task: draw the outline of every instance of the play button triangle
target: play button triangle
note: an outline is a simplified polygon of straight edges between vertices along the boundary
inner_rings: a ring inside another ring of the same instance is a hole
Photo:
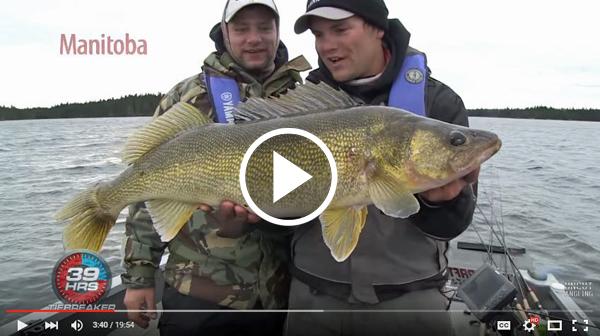
[[[273,150],[273,204],[312,178],[312,176]]]
[[[28,324],[25,323],[19,320],[17,320],[17,331],[19,331],[23,329],[28,327]]]

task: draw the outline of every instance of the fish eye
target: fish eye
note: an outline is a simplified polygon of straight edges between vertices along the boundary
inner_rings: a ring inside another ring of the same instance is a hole
[[[450,143],[454,146],[460,146],[465,144],[467,140],[466,136],[461,132],[459,131],[452,131],[450,134]]]

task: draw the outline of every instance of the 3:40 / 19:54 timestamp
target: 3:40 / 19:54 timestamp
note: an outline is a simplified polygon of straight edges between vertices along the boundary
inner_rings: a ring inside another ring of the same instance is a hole
[[[134,322],[130,321],[95,321],[93,322],[92,323],[92,328],[95,329],[127,329],[134,328],[135,326]]]

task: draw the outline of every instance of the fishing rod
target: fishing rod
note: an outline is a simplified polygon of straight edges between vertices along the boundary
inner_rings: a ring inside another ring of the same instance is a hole
[[[541,311],[547,313],[541,304],[535,292],[529,285],[525,280],[518,268],[512,257],[509,253],[504,241],[500,239],[498,234],[482,210],[479,205],[475,205],[484,219],[484,221],[489,227],[491,232],[496,238],[503,248],[505,256],[509,261],[512,267],[515,272],[515,278],[517,282],[522,299],[523,303],[524,311],[528,311],[532,309],[527,299],[527,295],[531,298],[536,308]]]
[[[525,322],[531,318],[525,313],[531,311],[531,308],[527,296],[529,296],[537,309],[545,313],[547,313],[542,306],[536,294],[527,283],[518,268],[514,260],[507,249],[505,237],[504,223],[500,220],[500,229],[502,233],[502,237],[497,233],[492,222],[488,218],[478,203],[476,206],[483,218],[485,223],[490,229],[490,242],[489,247],[486,251],[491,264],[492,264],[497,268],[499,268],[493,257],[492,251],[492,247],[494,236],[501,246],[505,257],[505,261],[508,260],[513,271],[515,283],[522,300],[523,306],[517,302],[514,308],[516,308],[515,315],[516,321]],[[484,240],[474,224],[472,227],[477,235],[482,244],[485,244]],[[504,268],[505,274],[509,275],[508,264],[505,262]],[[491,200],[489,194],[486,194],[488,197],[489,204],[494,204]],[[494,209],[492,206],[492,217],[494,213]],[[453,296],[451,300],[455,297]]]

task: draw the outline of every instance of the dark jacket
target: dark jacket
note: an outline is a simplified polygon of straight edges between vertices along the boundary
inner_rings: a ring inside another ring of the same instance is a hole
[[[379,300],[375,294],[378,285],[405,285],[436,277],[443,273],[447,266],[446,252],[447,248],[447,240],[454,238],[465,230],[471,222],[475,204],[475,198],[472,187],[468,186],[453,200],[440,204],[432,205],[423,203],[419,198],[422,207],[418,213],[406,219],[398,219],[387,216],[373,206],[369,206],[367,220],[356,249],[346,261],[339,263],[332,259],[323,241],[320,231],[320,223],[316,220],[300,227],[295,233],[292,245],[292,253],[295,267],[301,272],[320,279],[328,280],[335,284],[350,284],[353,298],[362,302],[375,303]],[[320,67],[309,74],[307,80],[314,82],[323,81],[334,87],[338,87],[372,105],[387,104],[390,89],[402,65],[405,55],[409,49],[408,43],[410,35],[398,20],[389,20],[390,27],[384,38],[392,56],[383,74],[374,82],[361,87],[346,85],[335,81],[325,66],[320,62]],[[462,99],[446,85],[428,76],[426,95],[426,112],[428,117],[459,125],[468,126],[468,118]]]

